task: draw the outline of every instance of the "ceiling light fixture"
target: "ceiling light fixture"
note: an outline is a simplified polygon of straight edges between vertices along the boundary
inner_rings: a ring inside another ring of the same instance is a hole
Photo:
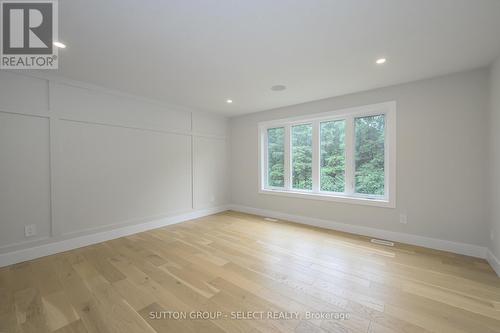
[[[66,48],[66,45],[60,42],[57,42],[57,41],[53,43],[53,45],[59,48],[64,48],[62,49]]]
[[[233,101],[231,99],[227,99],[226,102],[226,103],[231,104]]]
[[[387,59],[386,61],[386,58],[380,58],[376,60],[376,64],[380,64],[378,65],[386,63]]]
[[[285,85],[275,85],[271,87],[271,90],[274,91],[283,91],[287,88],[286,87]]]

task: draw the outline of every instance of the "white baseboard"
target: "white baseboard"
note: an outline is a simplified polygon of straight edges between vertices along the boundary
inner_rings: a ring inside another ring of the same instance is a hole
[[[415,235],[341,223],[327,220],[308,217],[239,205],[228,205],[198,210],[183,214],[173,216],[138,224],[67,239],[15,251],[0,254],[0,267],[6,266],[58,253],[98,243],[182,222],[218,213],[230,209],[236,211],[290,221],[313,226],[383,239],[440,250],[486,259],[500,277],[500,260],[490,251],[484,247]]]
[[[464,255],[487,259],[487,248],[481,246],[427,237],[392,231],[378,229],[321,219],[289,214],[280,212],[239,205],[229,205],[230,209],[236,211],[290,221],[313,226],[372,237],[402,243],[420,246],[433,249],[451,252]]]
[[[197,210],[183,214],[168,217],[143,223],[95,233],[87,235],[70,238],[32,247],[15,251],[0,254],[0,267],[6,266],[50,255],[82,247],[126,236],[133,234],[174,224],[206,216],[218,213],[227,210],[228,206],[221,206],[217,207]]]
[[[488,248],[487,254],[487,258],[486,258],[491,267],[492,267],[499,277],[500,277],[500,261]]]

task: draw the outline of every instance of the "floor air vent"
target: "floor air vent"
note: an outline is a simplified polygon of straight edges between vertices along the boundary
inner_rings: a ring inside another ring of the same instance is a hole
[[[377,239],[371,239],[371,241],[372,243],[386,246],[390,246],[393,247],[394,245],[394,243],[390,241]]]

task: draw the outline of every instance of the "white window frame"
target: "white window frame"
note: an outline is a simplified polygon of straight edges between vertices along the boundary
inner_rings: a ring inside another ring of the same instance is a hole
[[[309,199],[332,201],[390,208],[396,208],[396,101],[361,106],[305,116],[262,122],[258,124],[259,136],[259,193]],[[354,184],[354,175],[355,169],[354,152],[355,146],[354,119],[360,117],[381,115],[385,115],[385,155],[384,170],[385,174],[384,195],[378,196],[355,193]],[[345,192],[341,193],[320,191],[320,122],[345,120],[345,141],[345,152],[346,156],[345,165]],[[306,190],[292,189],[291,184],[292,173],[291,164],[291,126],[312,123],[312,190]],[[268,176],[268,150],[267,129],[284,127],[284,188],[267,186]]]

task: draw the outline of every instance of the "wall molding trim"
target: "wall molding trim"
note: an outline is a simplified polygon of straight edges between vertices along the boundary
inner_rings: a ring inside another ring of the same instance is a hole
[[[500,259],[495,256],[492,251],[488,249],[487,252],[487,257],[486,259],[490,265],[500,278]]]
[[[212,134],[207,134],[202,132],[190,130],[185,131],[179,130],[163,130],[151,128],[143,127],[137,127],[115,124],[107,122],[102,122],[82,120],[74,118],[68,118],[55,115],[51,114],[43,115],[35,113],[30,113],[25,111],[9,110],[0,109],[0,113],[1,113],[19,116],[32,117],[48,119],[54,121],[61,121],[77,123],[100,126],[105,126],[109,127],[126,129],[158,133],[159,133],[188,136],[207,138],[217,140],[227,140],[227,136],[218,135]],[[190,118],[194,117],[191,113]]]
[[[482,246],[439,239],[422,236],[367,227],[327,220],[291,214],[275,211],[233,204],[228,207],[234,211],[275,218],[312,226],[377,238],[439,250],[486,259],[487,257],[487,248]]]
[[[229,209],[226,205],[216,207],[190,211],[186,213],[149,221],[144,223],[122,227],[114,229],[86,235],[59,240],[49,243],[28,248],[0,254],[0,267],[6,266],[42,257],[67,251],[90,245],[150,230],[207,216],[222,212]]]
[[[188,112],[199,112],[198,110],[188,107],[152,98],[150,98],[127,92],[117,89],[107,88],[103,86],[87,82],[70,79],[57,74],[44,72],[27,72],[19,73],[19,71],[8,69],[4,71],[14,74],[40,80],[45,80],[50,82],[88,90],[112,95],[118,97],[122,97],[134,99],[134,100],[145,103],[171,109]]]

